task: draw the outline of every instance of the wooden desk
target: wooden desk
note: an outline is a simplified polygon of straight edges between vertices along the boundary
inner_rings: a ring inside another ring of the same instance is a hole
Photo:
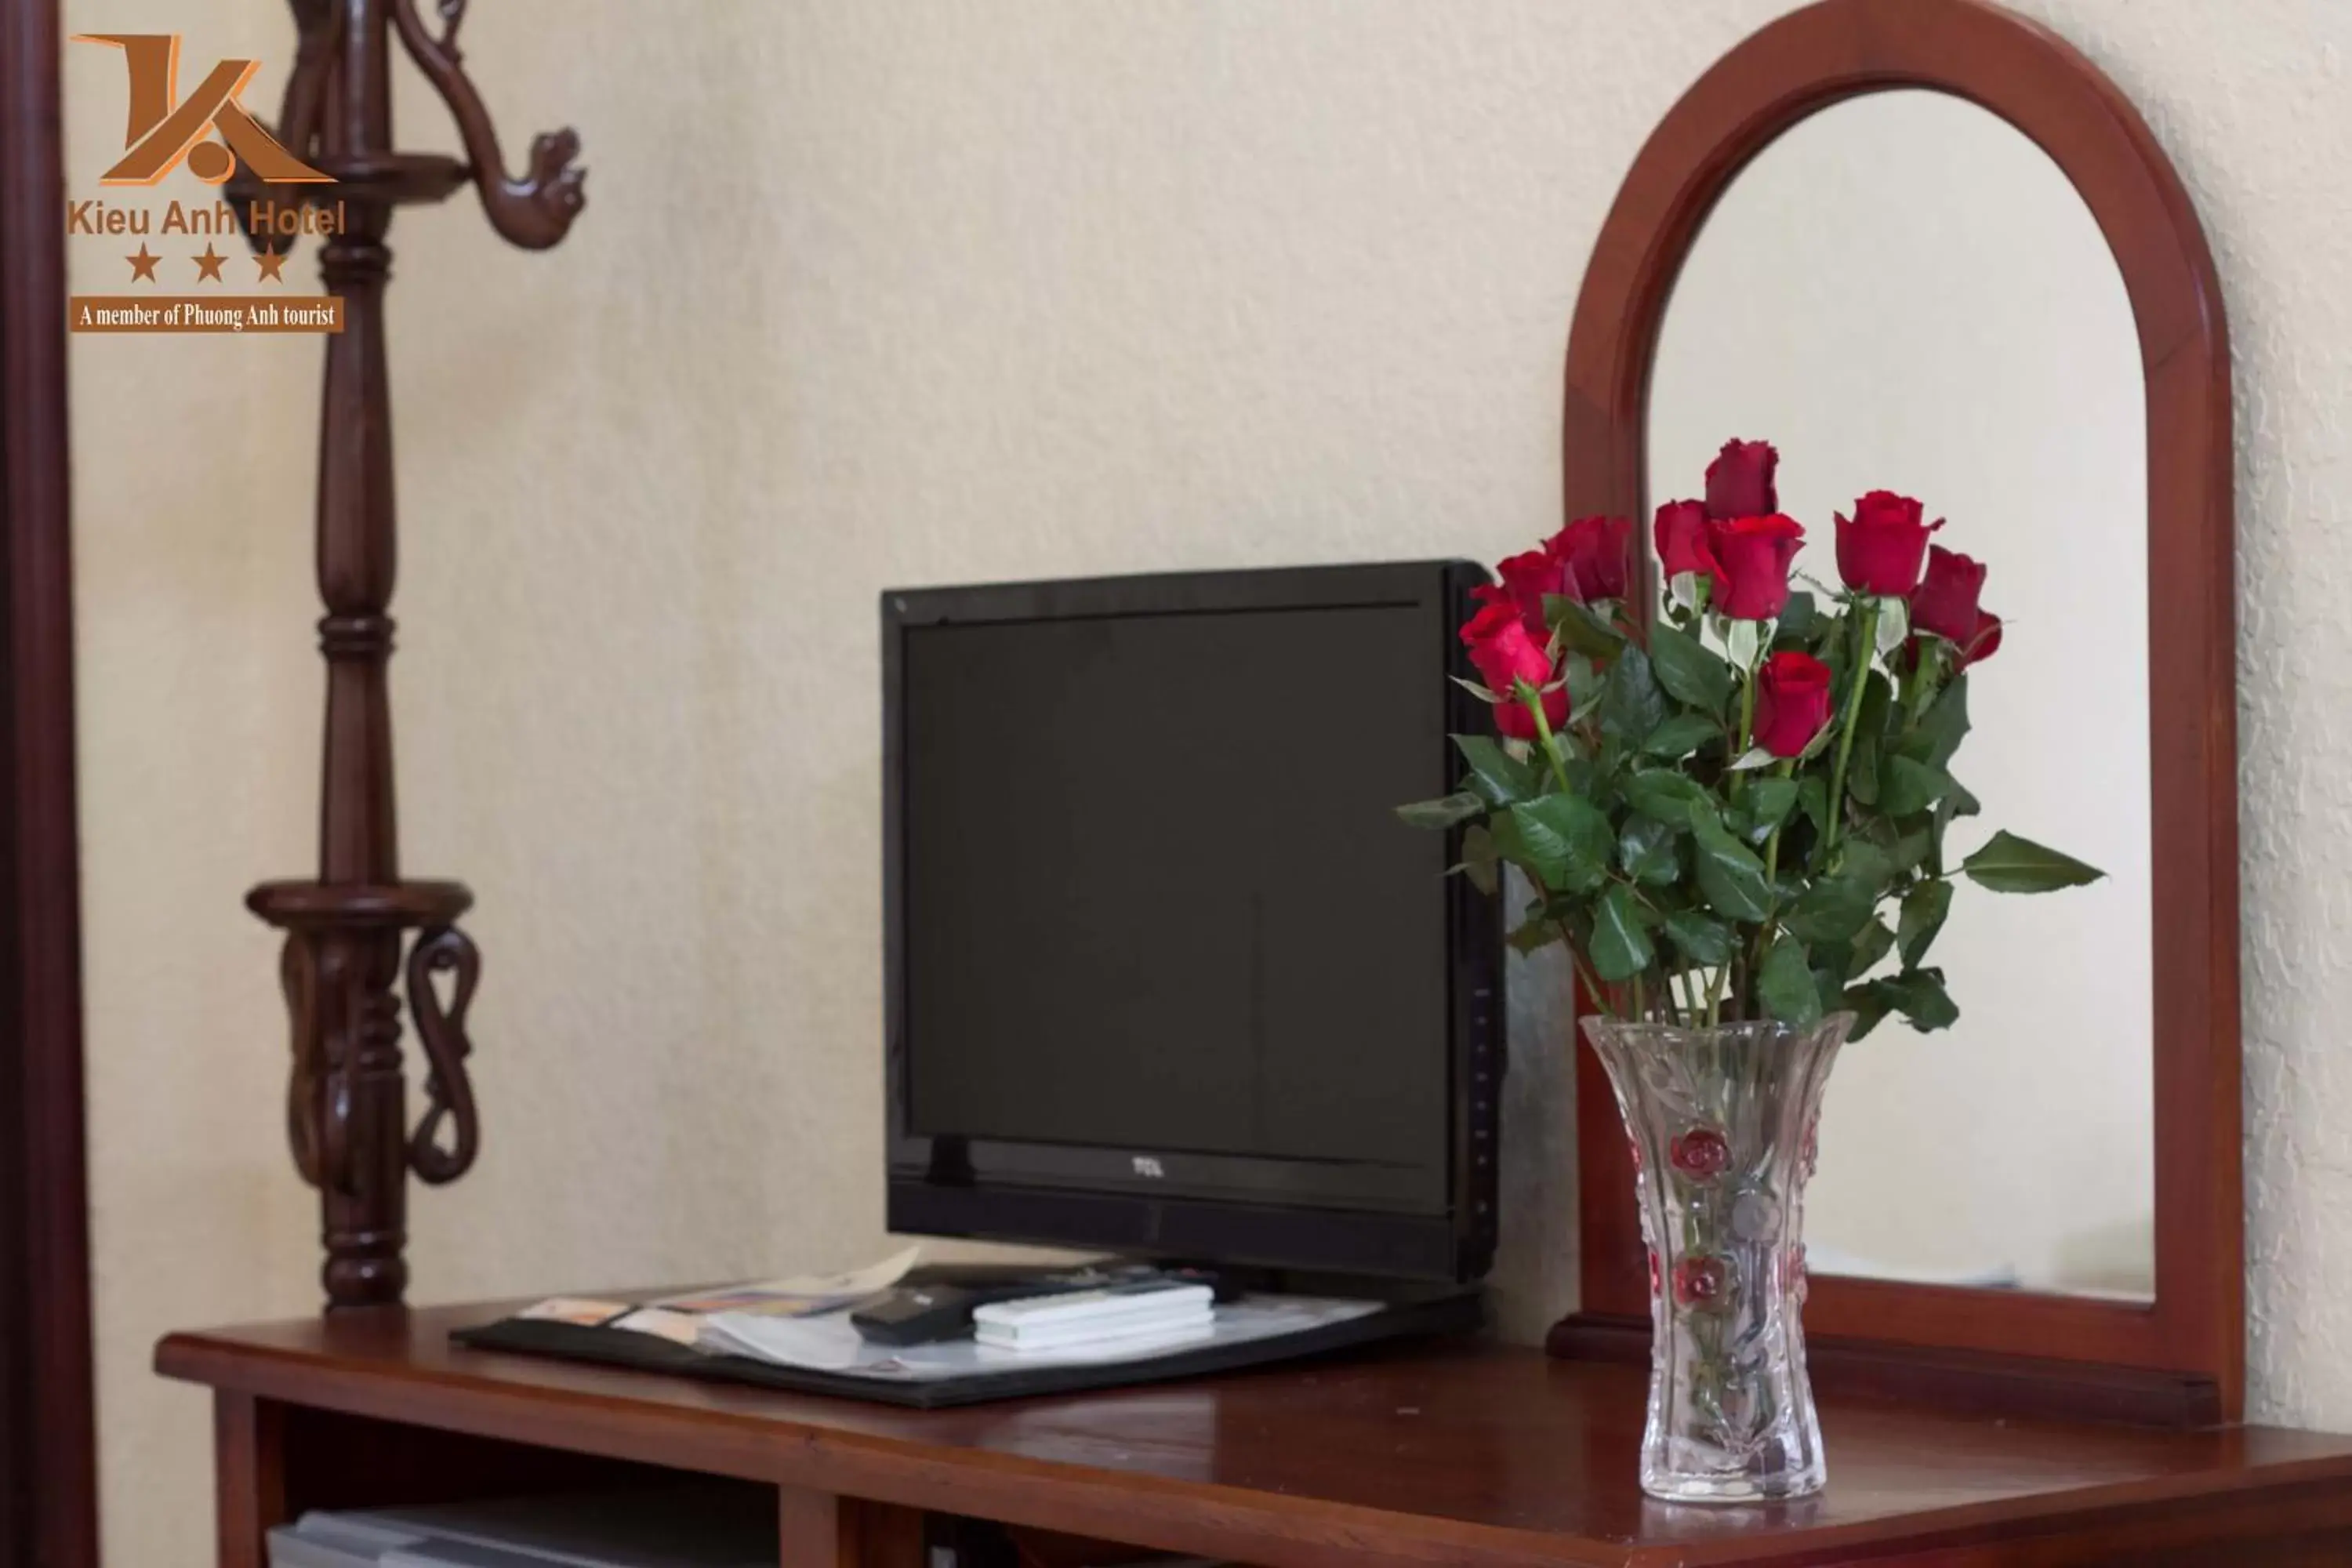
[[[2352,1439],[2255,1427],[2198,1434],[2008,1422],[1849,1403],[1824,1409],[1832,1482],[1822,1497],[1769,1510],[1675,1508],[1643,1500],[1634,1482],[1645,1379],[1633,1367],[1549,1361],[1537,1352],[1475,1342],[1433,1344],[1176,1384],[927,1413],[453,1348],[447,1331],[504,1314],[496,1305],[436,1310],[373,1309],[333,1318],[170,1336],[157,1350],[160,1372],[215,1389],[220,1563],[252,1568],[265,1561],[264,1531],[310,1508],[384,1505],[637,1480],[678,1471],[737,1478],[777,1489],[785,1565],[919,1564],[921,1510],[938,1510],[1251,1563],[1328,1568],[1391,1564],[1809,1564],[2352,1563]]]

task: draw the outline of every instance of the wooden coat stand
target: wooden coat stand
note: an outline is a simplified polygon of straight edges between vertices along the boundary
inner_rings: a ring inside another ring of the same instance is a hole
[[[465,1016],[479,974],[478,952],[454,923],[472,901],[462,883],[403,879],[399,868],[387,668],[395,625],[387,613],[395,580],[395,506],[383,307],[391,255],[384,237],[397,206],[443,201],[468,183],[477,185],[493,228],[513,245],[538,250],[560,243],[585,202],[572,132],[538,136],[524,176],[507,175],[489,114],[462,68],[457,39],[467,0],[438,0],[439,30],[428,29],[415,0],[291,0],[299,42],[277,132],[281,143],[335,184],[264,186],[245,174],[230,184],[236,209],[249,221],[256,202],[285,204],[289,190],[315,207],[341,206],[342,220],[322,248],[323,280],[344,302],[345,328],[327,343],[318,494],[317,577],[326,613],[319,625],[327,676],[319,877],[260,884],[246,900],[254,913],[286,933],[280,973],[293,1027],[288,1126],[297,1168],[322,1194],[325,1289],[330,1309],[399,1302],[405,1288],[405,1182],[410,1170],[430,1184],[454,1182],[473,1163],[479,1127],[467,1071]],[[390,37],[393,33],[447,105],[460,131],[467,159],[395,152],[391,126]],[[398,1016],[404,984],[427,1066],[425,1115],[408,1125]],[[289,241],[256,227],[256,248],[282,248]],[[436,974],[455,980],[446,1005],[435,988]]]

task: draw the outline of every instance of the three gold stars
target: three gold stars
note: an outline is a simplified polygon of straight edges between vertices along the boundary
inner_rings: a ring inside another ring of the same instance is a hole
[[[125,258],[131,269],[131,281],[159,282],[156,268],[163,258],[152,253],[142,241],[138,252]],[[289,253],[279,250],[260,252],[254,257],[257,270],[257,281],[283,284],[282,269]],[[198,281],[226,281],[222,268],[229,258],[220,254],[209,242],[204,254],[191,258],[198,268]]]

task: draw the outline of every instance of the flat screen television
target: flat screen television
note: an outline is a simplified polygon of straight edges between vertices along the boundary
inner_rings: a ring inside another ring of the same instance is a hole
[[[1487,729],[1483,707],[1447,673],[1469,673],[1455,634],[1484,571],[1467,563],[1433,563],[1198,574],[898,591],[883,595],[888,1223],[897,1231],[1055,1244],[1208,1263],[1460,1282],[1484,1274],[1494,1249],[1501,978],[1499,908],[1458,874],[1459,836],[1405,827],[1393,807],[1451,792],[1460,769],[1448,735]]]

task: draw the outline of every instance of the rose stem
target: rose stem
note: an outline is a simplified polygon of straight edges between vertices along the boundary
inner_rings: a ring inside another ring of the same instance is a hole
[[[1768,895],[1773,901],[1764,922],[1760,925],[1753,950],[1754,960],[1760,965],[1769,938],[1777,922],[1777,871],[1781,832],[1784,823],[1776,823],[1769,837],[1766,847],[1765,865]],[[1782,760],[1775,771],[1777,776],[1787,779],[1793,775],[1795,758]]]
[[[1777,868],[1782,827],[1785,824],[1785,816],[1781,823],[1776,823],[1768,838],[1765,861],[1767,875],[1768,893],[1773,892],[1777,876]],[[1796,763],[1794,758],[1782,759],[1775,771],[1776,776],[1785,780],[1792,777]]]
[[[1555,744],[1554,735],[1544,710],[1540,693],[1523,679],[1517,683],[1517,695],[1529,712],[1538,731],[1540,744],[1561,794],[1574,795]]]
[[[1862,700],[1871,670],[1879,611],[1877,597],[1868,598],[1861,614],[1856,661],[1834,765],[1829,801],[1829,813],[1821,852],[1825,855],[1836,847],[1842,817],[1845,780]]]
[[[1732,758],[1735,763],[1747,755],[1753,744],[1753,721],[1756,700],[1756,686],[1755,670],[1751,668],[1742,668],[1741,706],[1739,743]],[[1731,780],[1731,796],[1736,801],[1744,798],[1746,774],[1744,771],[1734,771]]]

